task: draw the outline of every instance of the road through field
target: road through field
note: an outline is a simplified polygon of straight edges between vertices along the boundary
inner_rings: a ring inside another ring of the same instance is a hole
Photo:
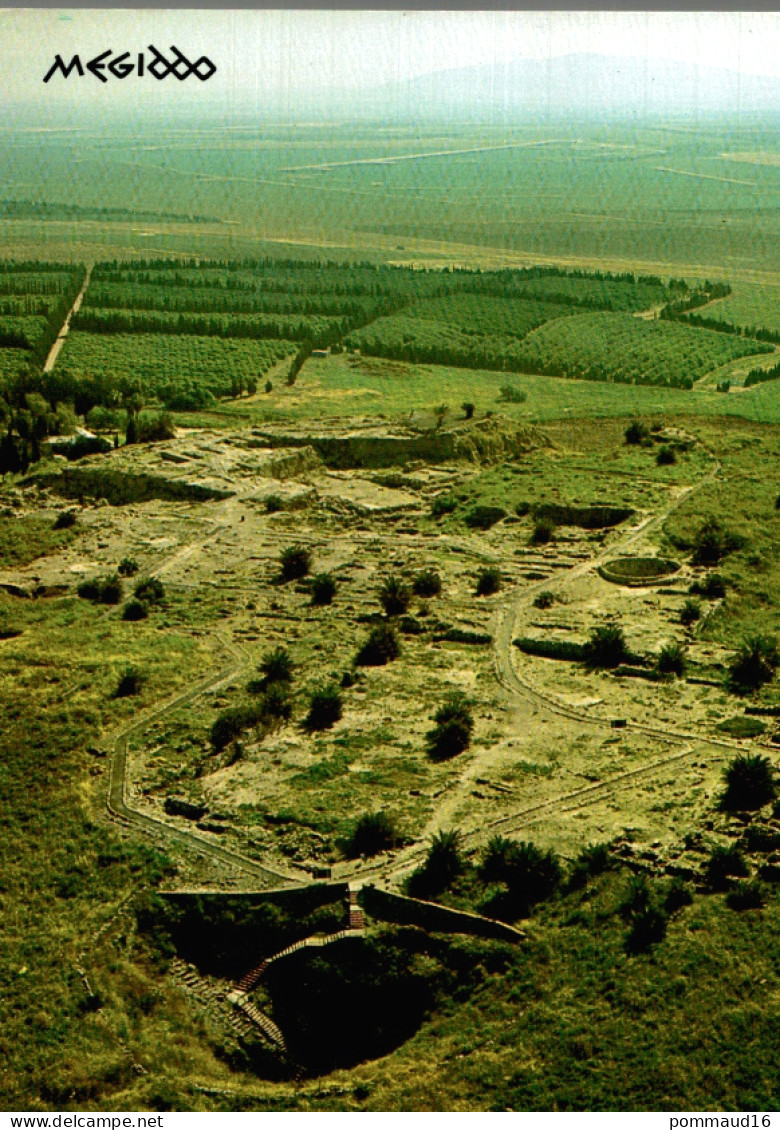
[[[50,350],[43,367],[43,372],[48,372],[52,370],[69,331],[72,316],[79,310],[85,293],[89,284],[91,274],[94,264],[89,264],[80,290],[74,301],[73,305],[67,314],[62,327]]]

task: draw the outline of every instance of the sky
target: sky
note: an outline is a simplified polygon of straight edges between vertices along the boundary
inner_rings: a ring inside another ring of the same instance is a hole
[[[215,10],[140,10],[0,9],[0,67],[6,102],[31,102],[43,110],[55,100],[95,107],[99,98],[107,103],[198,97],[261,106],[267,101],[295,100],[327,89],[353,91],[460,67],[582,53],[675,60],[756,75],[780,76],[780,13],[627,12],[520,12]],[[164,52],[173,43],[191,59],[206,53],[218,70],[208,83],[139,80],[111,81],[102,87],[91,75],[65,80],[57,74],[47,86],[42,81],[57,52],[68,59],[77,52],[85,60],[109,47],[115,52],[145,50],[150,42]]]

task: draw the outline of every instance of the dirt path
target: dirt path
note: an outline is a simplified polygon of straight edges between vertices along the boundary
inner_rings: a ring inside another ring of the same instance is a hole
[[[94,264],[89,264],[86,273],[82,286],[74,301],[73,305],[67,315],[58,336],[52,345],[43,368],[43,372],[48,372],[52,370],[69,331],[71,318],[79,309],[88,286]]]

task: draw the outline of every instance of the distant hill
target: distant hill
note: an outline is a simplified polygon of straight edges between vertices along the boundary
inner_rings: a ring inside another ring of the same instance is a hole
[[[780,80],[741,74],[731,71],[665,60],[575,54],[543,60],[526,59],[504,64],[475,66],[435,72],[401,84],[388,84],[361,92],[351,107],[356,116],[431,117],[501,121],[524,116],[587,116],[634,117],[682,114],[689,118],[724,113],[777,111],[780,106]]]

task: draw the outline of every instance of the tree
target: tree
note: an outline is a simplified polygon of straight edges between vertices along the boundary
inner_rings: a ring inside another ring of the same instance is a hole
[[[671,445],[662,445],[659,449],[656,456],[656,462],[658,466],[672,465],[676,463],[676,451]]]
[[[721,802],[722,807],[727,810],[751,810],[759,808],[771,802],[777,796],[772,764],[767,757],[759,755],[740,755],[735,757],[724,771],[724,779],[726,786]]]
[[[701,606],[698,600],[689,599],[684,602],[680,612],[680,620],[682,624],[689,626],[698,621],[701,616]]]
[[[289,653],[283,647],[279,646],[264,655],[259,665],[259,669],[263,677],[262,682],[262,690],[275,683],[283,683],[288,684],[292,682],[293,674],[293,665]]]
[[[755,635],[746,640],[729,666],[729,675],[732,688],[741,693],[756,690],[773,679],[777,667],[780,662],[780,655],[774,637]]]
[[[424,864],[411,875],[407,883],[407,891],[414,897],[426,898],[446,890],[462,874],[464,867],[460,833],[456,830],[440,831],[432,836]]]
[[[134,589],[134,595],[138,601],[142,601],[148,604],[160,604],[165,598],[165,589],[163,583],[156,577],[149,577],[137,583]]]
[[[635,420],[631,422],[625,431],[625,443],[629,445],[637,445],[644,444],[649,438],[649,430],[645,424]]]
[[[309,711],[304,723],[305,727],[311,731],[318,731],[332,727],[342,716],[342,701],[339,689],[334,685],[327,685],[316,690],[311,694]]]
[[[121,676],[114,694],[115,698],[134,696],[139,693],[146,677],[134,667],[127,667]]]
[[[692,564],[697,565],[716,565],[728,554],[742,545],[742,539],[727,531],[719,519],[709,516],[704,520],[694,536],[693,543]]]
[[[311,551],[307,547],[300,545],[287,547],[282,553],[280,560],[281,576],[284,581],[303,578],[310,572],[312,561]]]
[[[474,413],[475,409],[475,404],[471,402],[463,402],[461,406],[465,419],[469,420],[473,418]]]
[[[684,675],[687,663],[685,651],[681,644],[676,641],[662,647],[658,654],[656,661],[656,669],[660,674],[679,676]]]
[[[387,615],[394,616],[405,614],[411,601],[411,592],[408,586],[396,575],[391,575],[384,580],[379,591],[379,599]]]
[[[553,540],[556,528],[554,522],[547,518],[541,518],[536,521],[529,539],[530,545],[540,545],[547,544]]]

